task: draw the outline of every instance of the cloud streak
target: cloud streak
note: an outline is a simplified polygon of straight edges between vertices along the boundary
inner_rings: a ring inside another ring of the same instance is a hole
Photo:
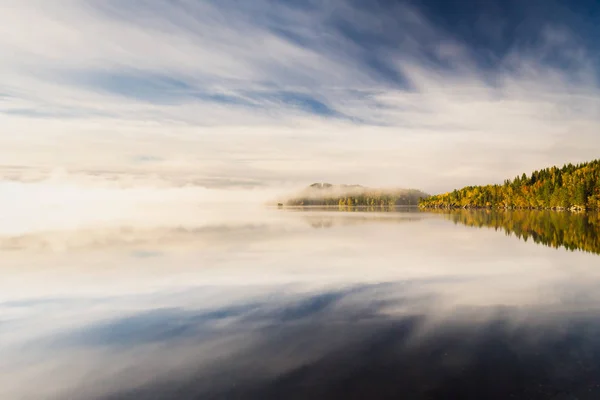
[[[0,142],[5,154],[0,179],[23,180],[27,178],[5,172],[17,166],[84,171],[115,170],[123,174],[178,174],[193,181],[250,182],[258,186],[303,185],[317,181],[415,187],[434,193],[463,185],[496,182],[534,168],[594,158],[599,148],[600,95],[597,78],[597,52],[585,33],[589,25],[577,11],[563,10],[558,2],[544,8],[537,2],[522,8],[501,4],[491,8],[455,11],[472,22],[470,30],[456,24],[452,13],[444,13],[442,5],[430,1],[419,7],[410,2],[377,2],[366,8],[361,2],[336,0],[321,2],[254,1],[250,3],[198,1],[165,2],[66,0],[55,3],[8,1],[8,12],[0,15],[0,120],[3,126]]]

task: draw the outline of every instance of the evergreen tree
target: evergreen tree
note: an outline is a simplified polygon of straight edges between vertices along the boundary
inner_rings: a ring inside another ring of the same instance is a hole
[[[505,180],[503,185],[469,186],[459,190],[422,199],[418,204],[424,208],[453,208],[457,207],[472,208],[559,208],[600,209],[600,160],[597,160],[577,165],[567,164],[561,168],[553,167],[532,172],[530,179],[525,173],[510,180]]]

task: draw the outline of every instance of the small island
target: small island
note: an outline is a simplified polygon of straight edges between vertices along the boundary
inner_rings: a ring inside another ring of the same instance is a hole
[[[385,207],[408,206],[417,206],[420,200],[428,197],[429,195],[419,190],[413,189],[378,189],[370,188],[359,185],[336,185],[328,183],[315,183],[287,199],[286,201],[278,203],[278,205],[295,206],[331,206],[354,207]]]
[[[579,211],[600,210],[600,159],[589,162],[575,165],[567,164],[560,168],[556,166],[535,171],[529,175],[523,174],[511,180],[506,180],[503,185],[470,186],[450,192],[422,198],[419,202],[419,207],[424,209],[433,208],[472,208],[533,209],[545,209]]]

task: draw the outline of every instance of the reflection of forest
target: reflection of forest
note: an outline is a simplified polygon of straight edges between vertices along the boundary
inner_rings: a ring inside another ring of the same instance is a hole
[[[317,219],[307,218],[308,221],[312,227],[316,229],[323,228],[329,228],[333,226],[334,222],[332,218],[326,219]]]
[[[411,222],[423,220],[423,216],[416,207],[408,207],[404,208],[392,207],[359,207],[337,206],[331,207],[313,206],[288,208],[287,212],[298,212],[305,213],[304,219],[315,229],[326,228],[330,228],[336,226],[341,226],[361,224],[374,222],[381,223],[390,223]]]
[[[507,235],[514,235],[525,241],[531,239],[536,243],[556,248],[563,247],[570,250],[581,250],[593,253],[600,254],[600,213],[579,213],[548,211],[521,210],[447,210],[443,211],[435,211],[446,215],[446,217],[456,223],[478,227],[490,227],[496,229],[503,229]]]

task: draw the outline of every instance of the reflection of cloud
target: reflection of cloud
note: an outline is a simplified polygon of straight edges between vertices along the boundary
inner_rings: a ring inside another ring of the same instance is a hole
[[[192,338],[200,341],[204,335],[210,337],[210,332],[221,331],[235,333],[241,326],[245,326],[248,331],[269,326],[275,321],[290,323],[305,319],[314,319],[319,315],[329,314],[337,302],[353,291],[349,290],[330,293],[316,294],[310,297],[289,300],[281,299],[288,304],[269,304],[263,301],[254,303],[229,306],[201,311],[176,308],[154,309],[149,311],[88,325],[65,335],[60,335],[51,339],[52,346],[58,346],[67,349],[71,346],[100,346],[123,347],[138,346],[150,343],[172,342]],[[372,312],[369,306],[362,311],[363,316],[371,316]]]
[[[351,226],[374,223],[386,223],[393,224],[415,222],[426,218],[426,214],[413,210],[399,210],[384,212],[371,212],[367,210],[356,209],[352,214],[329,209],[288,209],[284,211],[239,208],[233,207],[228,210],[221,210],[226,216],[221,219],[214,215],[215,206],[203,206],[182,208],[179,203],[173,202],[176,213],[164,218],[154,219],[151,208],[139,217],[120,227],[118,222],[110,224],[99,221],[98,225],[109,225],[103,228],[94,226],[78,229],[47,230],[17,235],[0,235],[0,251],[33,251],[40,252],[51,251],[58,252],[92,250],[130,250],[135,257],[147,257],[160,254],[160,251],[211,248],[275,239],[284,235],[289,238],[294,233],[280,224],[283,218],[287,221],[305,220],[314,228],[341,226]],[[168,206],[161,204],[156,210],[157,214],[163,213]],[[181,225],[173,226],[178,221]]]
[[[600,329],[593,316],[568,322],[569,316],[562,316],[553,321],[513,322],[519,319],[519,310],[501,309],[484,310],[484,319],[477,318],[478,311],[472,310],[467,314],[435,325],[435,330],[423,333],[426,315],[395,316],[390,318],[358,318],[352,314],[347,317],[341,309],[331,312],[331,322],[326,318],[290,324],[275,319],[277,325],[261,330],[262,337],[249,348],[197,372],[183,371],[184,378],[174,383],[167,379],[101,398],[151,398],[155,393],[174,394],[184,398],[209,396],[251,398],[331,398],[370,397],[385,398],[412,397],[443,398],[481,396],[488,398],[506,398],[512,395],[529,399],[534,393],[544,397],[562,391],[597,395],[600,391],[592,383],[600,371],[594,357],[588,355],[600,349]]]
[[[130,250],[133,256],[142,258],[156,256],[167,250],[214,248],[220,246],[229,246],[249,240],[260,240],[274,237],[276,233],[265,224],[225,225],[200,226],[196,228],[190,227],[155,227],[141,228],[129,227],[68,231],[42,232],[16,236],[0,236],[0,251],[31,251],[44,252],[48,251],[61,252],[73,251],[124,250]]]
[[[209,221],[210,213],[184,214],[179,227],[166,224],[172,217],[144,220],[154,213],[145,213],[132,228],[113,227],[11,236],[23,251],[5,252],[0,307],[0,398],[39,399],[41,388],[45,398],[122,399],[234,397],[281,398],[290,393],[306,398],[380,394],[400,397],[395,391],[401,388],[404,396],[468,397],[469,382],[488,382],[479,393],[502,384],[493,394],[505,397],[506,391],[534,390],[534,386],[515,386],[516,377],[526,375],[524,382],[543,382],[544,390],[562,390],[564,381],[577,391],[584,379],[597,375],[597,361],[580,354],[594,354],[597,349],[598,276],[593,267],[596,256],[558,252],[510,239],[491,231],[455,226],[430,213],[380,213],[274,209],[255,214],[229,210]],[[51,237],[64,244],[65,254],[41,253],[39,259],[29,258],[35,245],[45,249]],[[312,230],[306,221],[334,221],[330,230]],[[159,214],[171,208],[162,204]],[[140,259],[137,255],[162,255]]]
[[[597,322],[597,307],[592,309],[586,301],[549,309],[539,305],[514,307],[482,306],[439,311],[435,293],[427,289],[432,282],[423,281],[410,284],[369,285],[305,295],[269,295],[256,302],[197,310],[176,307],[140,312],[89,324],[75,330],[27,344],[27,354],[6,353],[0,363],[12,368],[0,378],[0,393],[11,398],[33,398],[40,395],[40,386],[32,388],[18,379],[30,381],[33,373],[47,398],[126,399],[183,398],[282,398],[293,394],[299,398],[384,397],[438,398],[467,397],[506,398],[512,395],[522,398],[545,398],[556,392],[589,393],[600,370],[595,355],[600,349],[600,326]],[[576,315],[571,311],[587,306],[590,311]]]

